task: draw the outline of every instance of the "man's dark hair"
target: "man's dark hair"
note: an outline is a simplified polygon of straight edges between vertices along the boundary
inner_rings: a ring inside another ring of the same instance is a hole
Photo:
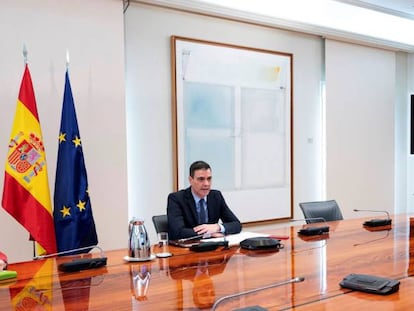
[[[194,172],[197,170],[203,169],[208,170],[206,169],[211,169],[210,165],[207,163],[203,161],[196,161],[192,163],[189,170],[191,178],[192,177],[194,177]]]

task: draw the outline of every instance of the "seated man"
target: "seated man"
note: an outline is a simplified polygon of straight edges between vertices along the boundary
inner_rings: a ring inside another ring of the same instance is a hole
[[[196,161],[190,167],[190,174],[189,179],[190,187],[170,194],[168,195],[167,212],[169,228],[169,239],[174,240],[201,235],[206,236],[220,236],[224,234],[232,234],[239,233],[242,227],[240,222],[227,205],[220,191],[211,189],[212,174],[209,164],[203,161]],[[218,223],[220,219],[222,223]]]

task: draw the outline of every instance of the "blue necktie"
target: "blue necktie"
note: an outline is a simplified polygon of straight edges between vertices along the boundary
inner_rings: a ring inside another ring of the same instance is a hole
[[[199,224],[203,224],[207,222],[206,219],[206,214],[204,206],[204,199],[200,199],[199,202],[199,215],[198,213],[199,219]]]

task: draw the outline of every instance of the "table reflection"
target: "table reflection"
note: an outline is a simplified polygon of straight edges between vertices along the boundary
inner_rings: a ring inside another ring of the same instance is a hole
[[[141,301],[146,300],[151,276],[151,264],[133,265],[132,263],[129,267],[130,271],[131,287],[131,291],[136,300]]]
[[[182,261],[179,257],[173,257],[169,258],[169,276],[173,279],[179,281],[187,280],[192,282],[192,296],[194,305],[200,309],[210,308],[214,303],[216,299],[213,277],[215,275],[223,273],[229,260],[236,250],[235,249],[229,250],[223,253],[218,253],[206,258],[200,257],[196,258],[193,262],[184,264],[179,262]],[[180,295],[182,296],[183,292],[181,291]],[[182,285],[177,287],[182,288]]]

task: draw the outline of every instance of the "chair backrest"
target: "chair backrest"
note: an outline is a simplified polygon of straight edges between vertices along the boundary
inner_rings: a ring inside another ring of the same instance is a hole
[[[162,232],[168,232],[168,220],[167,215],[156,215],[152,217],[152,219],[155,229],[157,233]]]
[[[327,221],[343,220],[343,217],[340,208],[335,200],[330,200],[326,201],[322,201],[308,202],[298,203],[302,211],[307,223],[313,223]],[[318,219],[310,219],[312,218],[320,218]]]

